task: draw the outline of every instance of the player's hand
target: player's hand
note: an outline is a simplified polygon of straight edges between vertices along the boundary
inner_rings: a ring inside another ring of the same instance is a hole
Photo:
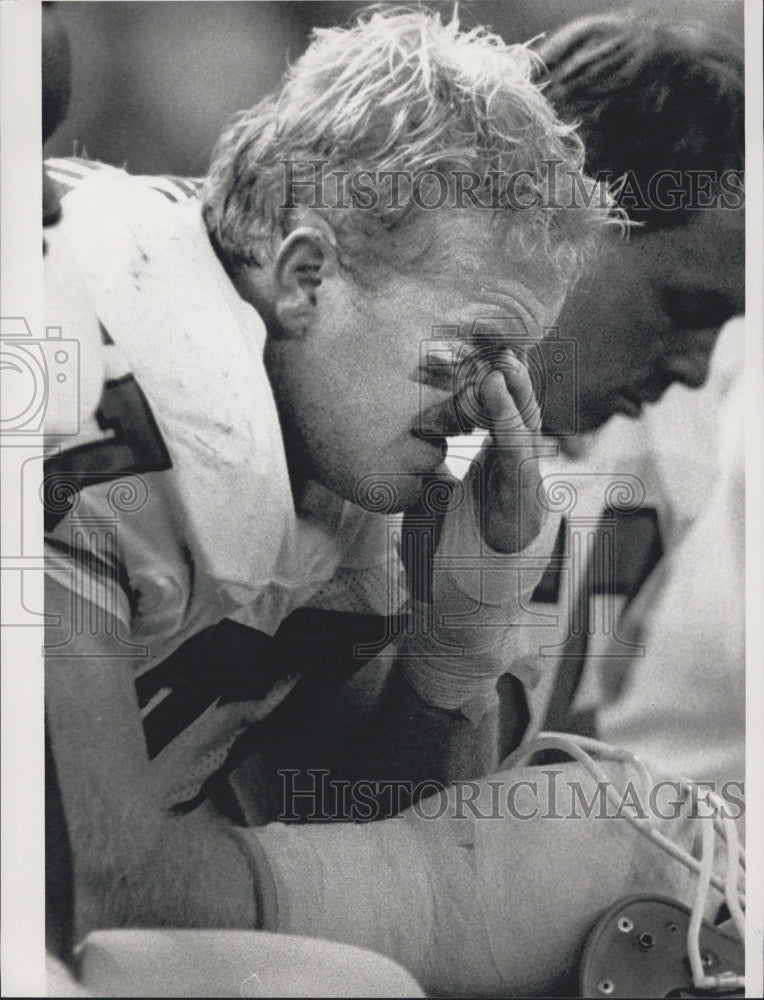
[[[512,349],[490,345],[475,348],[458,363],[456,391],[451,400],[462,432],[480,426],[490,433],[455,497],[460,497],[444,516],[432,565],[431,584],[416,586],[422,570],[417,560],[409,569],[409,587],[415,598],[412,605],[411,628],[405,640],[404,677],[424,701],[447,710],[460,710],[472,720],[495,704],[496,678],[506,670],[512,656],[506,652],[513,622],[521,619],[522,609],[539,580],[523,573],[523,564],[511,558],[494,559],[493,552],[508,556],[526,549],[538,537],[542,547],[549,533],[543,525],[547,518],[539,500],[541,427],[540,410],[526,365]]]
[[[482,537],[487,546],[499,553],[513,553],[525,548],[538,536],[543,516],[537,493],[540,477],[538,457],[541,438],[541,414],[527,367],[514,351],[507,348],[497,356],[477,363],[473,380],[466,392],[471,394],[482,424],[490,434],[476,460],[479,474],[473,477],[473,487],[476,491],[476,509],[480,510]]]

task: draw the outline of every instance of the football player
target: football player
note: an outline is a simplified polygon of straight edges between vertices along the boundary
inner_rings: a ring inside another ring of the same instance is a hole
[[[534,44],[545,64],[540,72],[545,94],[565,120],[580,122],[588,173],[619,184],[617,199],[632,221],[629,240],[606,238],[593,265],[567,296],[558,321],[561,340],[576,344],[579,366],[578,434],[572,433],[564,396],[550,396],[544,424],[572,459],[550,458],[547,473],[575,484],[580,494],[569,512],[565,555],[570,555],[577,517],[583,533],[603,512],[610,483],[638,484],[643,495],[633,511],[618,517],[611,510],[601,528],[616,531],[613,579],[592,571],[587,594],[571,612],[575,619],[588,616],[583,643],[566,645],[555,685],[541,684],[530,696],[532,724],[590,732],[603,713],[618,717],[617,692],[629,672],[636,674],[644,667],[643,642],[619,611],[649,620],[661,577],[671,572],[667,559],[713,492],[717,469],[718,426],[726,389],[742,366],[742,325],[727,323],[744,309],[744,74],[742,46],[702,22],[677,22],[627,11],[584,18],[565,24]],[[607,739],[639,751],[649,747],[654,760],[682,761],[685,772],[710,779],[716,774],[708,747],[709,726],[699,715],[721,717],[717,689],[711,684],[701,709],[701,689],[695,684],[694,711],[682,708],[675,697],[664,701],[675,715],[659,735],[655,710],[655,684],[629,695],[644,700],[644,716],[620,732],[607,720]],[[719,752],[727,756],[732,745],[740,745],[744,715],[741,659],[731,668],[723,714],[738,724],[725,725]],[[566,612],[574,590],[558,575],[537,593],[539,615]],[[532,637],[532,647],[563,648],[559,631]],[[684,650],[693,648],[695,627],[675,627],[672,634]],[[632,601],[654,568],[650,589]],[[682,685],[683,672],[677,663],[672,682]],[[660,648],[659,633],[654,631],[650,651]],[[545,677],[551,683],[556,671],[546,668]],[[691,613],[703,615],[695,601]]]
[[[531,83],[531,55],[483,31],[464,32],[429,13],[376,12],[351,28],[318,33],[277,94],[240,116],[221,138],[199,203],[189,181],[132,178],[118,169],[68,161],[51,164],[51,175],[67,188],[62,225],[88,283],[100,325],[106,381],[99,405],[73,445],[50,457],[46,472],[49,561],[47,611],[58,620],[47,637],[46,694],[53,748],[73,847],[80,926],[265,927],[361,942],[402,960],[435,989],[539,988],[567,972],[593,914],[629,888],[683,884],[618,817],[603,840],[595,823],[525,822],[505,805],[494,825],[388,822],[311,831],[286,840],[282,824],[261,833],[236,826],[221,778],[230,768],[237,738],[273,718],[289,694],[309,701],[374,653],[387,650],[394,664],[375,724],[383,738],[362,763],[362,774],[446,781],[485,772],[495,760],[495,681],[506,665],[505,647],[550,554],[558,524],[539,486],[537,451],[542,418],[523,357],[552,323],[577,268],[612,218],[608,202],[562,210],[544,195],[544,162],[558,161],[587,189],[580,142]],[[463,484],[438,478],[447,437],[477,426],[488,429],[488,440]],[[554,935],[510,970],[511,936],[502,928],[509,885],[518,880],[517,927],[547,926],[557,913]],[[431,199],[441,176],[449,199],[465,195],[464,174],[489,200],[453,211]],[[354,927],[343,878],[370,903]],[[402,195],[385,190],[391,176],[429,178]],[[429,546],[437,554],[418,567],[405,554]],[[424,935],[411,935],[421,906],[427,917]],[[570,894],[564,907],[548,887],[563,884]]]

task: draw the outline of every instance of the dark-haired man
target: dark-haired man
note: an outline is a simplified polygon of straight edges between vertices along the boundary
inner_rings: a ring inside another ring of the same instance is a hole
[[[573,483],[578,497],[569,508],[565,554],[590,544],[588,571],[579,566],[571,579],[549,576],[536,595],[539,604],[568,606],[572,617],[562,616],[563,633],[553,627],[532,638],[527,653],[546,662],[561,656],[556,684],[548,668],[531,698],[532,730],[540,726],[593,732],[595,708],[604,696],[600,684],[614,692],[629,660],[641,656],[643,635],[618,618],[665,551],[675,547],[709,495],[717,469],[717,421],[723,395],[740,365],[742,338],[732,326],[713,355],[721,328],[744,309],[744,78],[742,49],[736,42],[698,22],[682,24],[627,11],[577,20],[551,33],[537,45],[546,94],[564,119],[579,122],[589,173],[616,186],[618,203],[633,223],[627,243],[607,237],[596,261],[567,297],[558,320],[560,339],[575,341],[578,354],[578,434],[572,434],[555,396],[545,410],[545,427],[569,457],[551,462],[545,471],[557,481]],[[618,481],[632,496],[633,511],[607,515],[594,536],[598,519],[609,503],[609,491]],[[686,762],[687,755],[670,754],[664,738],[665,764]],[[669,745],[687,737],[688,730],[679,725]],[[661,752],[647,737],[634,747]],[[609,739],[619,739],[615,722],[608,729]],[[692,629],[683,636],[688,650],[693,644]],[[595,559],[609,568],[595,573]]]
[[[673,382],[695,389],[704,383],[718,331],[729,318],[743,312],[744,204],[741,181],[744,164],[744,78],[742,49],[733,41],[699,24],[677,25],[647,18],[637,12],[584,19],[554,32],[537,47],[546,67],[544,92],[565,120],[578,122],[585,145],[587,171],[611,183],[621,181],[617,201],[635,224],[628,243],[614,239],[566,300],[558,321],[563,335],[575,338],[579,348],[580,431],[592,431],[617,412],[636,417],[645,405],[655,403]],[[554,434],[557,419],[550,406],[545,416],[546,429]]]

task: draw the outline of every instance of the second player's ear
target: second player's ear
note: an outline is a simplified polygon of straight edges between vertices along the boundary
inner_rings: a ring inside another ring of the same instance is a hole
[[[276,316],[284,338],[301,338],[308,334],[314,321],[320,286],[336,261],[336,245],[329,227],[304,225],[292,231],[286,238],[279,248],[273,269],[273,291]]]

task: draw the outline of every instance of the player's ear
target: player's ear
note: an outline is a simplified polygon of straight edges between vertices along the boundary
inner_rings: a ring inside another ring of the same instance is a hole
[[[289,234],[279,248],[273,270],[273,296],[276,315],[283,338],[299,338],[309,333],[315,318],[320,286],[327,275],[336,265],[336,244],[332,233],[327,225],[302,225]]]

